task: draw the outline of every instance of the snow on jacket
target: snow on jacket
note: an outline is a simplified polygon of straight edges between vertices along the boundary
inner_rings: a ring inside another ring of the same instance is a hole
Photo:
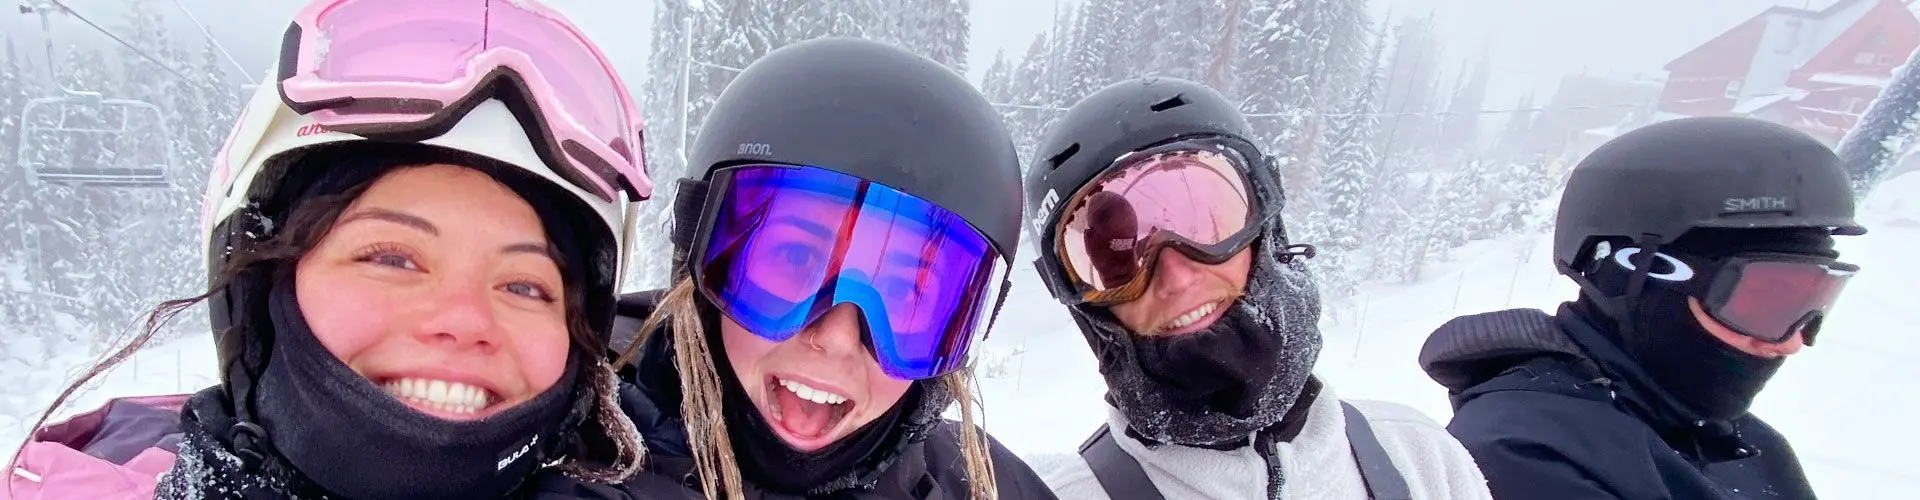
[[[1405,405],[1373,401],[1346,401],[1360,410],[1416,499],[1490,499],[1485,479],[1464,448],[1433,420]],[[1119,409],[1109,407],[1109,427],[1118,446],[1136,459],[1163,496],[1170,500],[1229,500],[1265,498],[1269,489],[1266,483],[1268,462],[1251,445],[1226,451],[1174,445],[1149,446],[1122,431],[1129,424]],[[1300,432],[1292,441],[1277,443],[1275,452],[1285,480],[1279,491],[1281,499],[1367,499],[1368,493],[1346,435],[1341,400],[1324,385],[1312,402]],[[1099,500],[1110,499],[1085,460],[1075,458],[1042,475],[1060,498]]]
[[[1679,403],[1654,392],[1655,381],[1591,321],[1567,305],[1555,316],[1533,309],[1507,310],[1457,318],[1436,329],[1421,352],[1421,363],[1432,377],[1450,390],[1456,411],[1448,428],[1471,451],[1501,499],[1807,499],[1816,498],[1791,447],[1780,434],[1751,413],[1722,423],[1693,421],[1679,417]]]
[[[201,428],[183,429],[185,411],[195,398],[206,398],[220,394],[217,387],[195,395],[168,395],[112,399],[104,407],[43,428],[31,435],[0,482],[0,500],[148,500],[156,498],[156,488],[162,481],[181,479],[173,475],[183,458],[182,449],[192,448],[193,435],[211,435]],[[572,478],[548,468],[535,474],[523,488],[509,497],[541,500],[591,500],[628,498],[617,486],[592,483]],[[236,460],[223,460],[198,475],[203,479],[210,477],[261,479],[262,474],[238,472]],[[326,496],[293,494],[284,490],[234,492],[237,497],[283,499]],[[219,411],[201,403],[202,418],[222,418]],[[264,481],[228,481],[251,484],[287,484],[286,478]],[[231,458],[224,450],[205,450]],[[198,498],[193,491],[180,496]]]
[[[188,395],[167,395],[113,399],[98,409],[40,429],[31,436],[9,467],[0,499],[37,500],[92,499],[153,499],[157,478],[173,466],[180,436],[178,414]]]

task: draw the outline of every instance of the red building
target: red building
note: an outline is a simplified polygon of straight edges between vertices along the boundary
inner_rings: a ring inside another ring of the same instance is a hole
[[[1893,72],[1920,43],[1920,19],[1914,12],[1920,5],[1913,0],[1839,0],[1819,11],[1773,6],[1670,62],[1665,68],[1669,73],[1658,103],[1656,120],[1688,116],[1752,116],[1795,127],[1834,145],[1842,138],[1890,79]]]

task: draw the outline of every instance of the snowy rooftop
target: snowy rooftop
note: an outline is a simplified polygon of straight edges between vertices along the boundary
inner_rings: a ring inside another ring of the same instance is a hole
[[[1808,78],[1810,82],[1854,86],[1885,87],[1891,79],[1891,75],[1870,75],[1843,73],[1818,73]]]
[[[1740,101],[1735,105],[1731,111],[1733,114],[1742,115],[1754,113],[1769,106],[1782,101],[1790,97],[1788,94],[1773,94],[1760,96]]]
[[[1655,123],[1691,117],[1691,115],[1682,114],[1662,111],[1658,111],[1653,114],[1651,121]]]

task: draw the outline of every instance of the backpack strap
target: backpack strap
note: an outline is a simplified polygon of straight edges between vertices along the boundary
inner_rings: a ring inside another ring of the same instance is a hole
[[[1372,500],[1411,500],[1410,489],[1378,440],[1363,414],[1350,404],[1341,401],[1347,436],[1369,496]]]
[[[1116,500],[1165,500],[1163,496],[1147,475],[1137,460],[1118,445],[1110,430],[1110,426],[1103,425],[1080,447],[1080,454],[1109,498]]]

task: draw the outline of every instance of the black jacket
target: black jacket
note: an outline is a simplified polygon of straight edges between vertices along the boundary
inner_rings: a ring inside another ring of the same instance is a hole
[[[633,367],[620,371],[626,382],[621,388],[621,405],[646,441],[645,471],[627,485],[637,498],[703,498],[680,412],[680,390],[678,376],[669,347],[669,335],[662,333],[648,336]],[[855,488],[813,498],[878,499],[962,499],[968,497],[969,489],[959,433],[962,423],[941,419],[931,425],[925,439],[881,447],[886,450],[897,450],[898,455],[882,462],[871,488]],[[1029,466],[989,436],[990,453],[1000,498],[1008,500],[1056,498]],[[652,310],[659,291],[629,294],[620,299],[620,318],[616,323],[614,338],[616,350],[622,350],[636,338],[639,324]],[[802,498],[759,489],[748,480],[747,499]]]
[[[1431,376],[1449,389],[1456,413],[1447,428],[1469,449],[1487,477],[1496,499],[1805,499],[1816,498],[1791,447],[1780,434],[1750,413],[1729,421],[1689,421],[1678,403],[1665,395],[1608,334],[1571,307],[1563,306],[1556,317],[1533,309],[1503,311],[1456,318],[1434,332],[1421,352],[1421,363]]]

